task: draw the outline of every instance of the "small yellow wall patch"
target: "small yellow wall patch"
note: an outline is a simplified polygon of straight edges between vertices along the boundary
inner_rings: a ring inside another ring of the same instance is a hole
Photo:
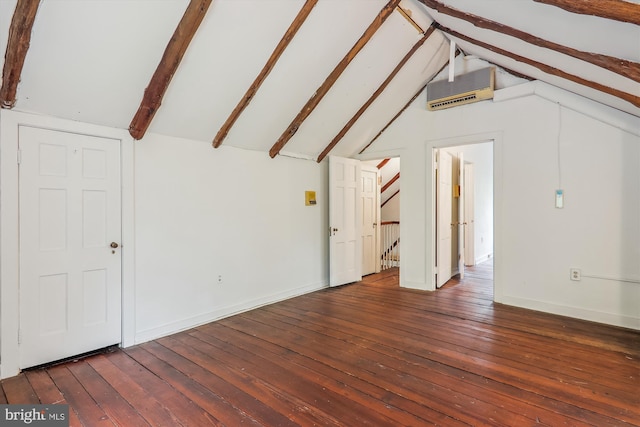
[[[308,206],[312,206],[316,205],[316,192],[314,191],[305,191],[305,205]]]

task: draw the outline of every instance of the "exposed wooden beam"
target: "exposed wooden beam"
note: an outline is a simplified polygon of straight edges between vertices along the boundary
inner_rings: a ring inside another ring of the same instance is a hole
[[[415,100],[426,88],[428,81],[427,81],[420,88],[412,97],[382,129],[376,135],[365,147],[360,150],[359,154],[361,154],[368,148],[372,145],[374,141],[382,135],[382,134]],[[434,76],[440,73],[447,66],[449,62],[447,61],[438,71]],[[456,57],[461,51],[457,50]]]
[[[386,165],[390,160],[389,158],[385,158],[377,165],[377,169],[380,169]]]
[[[249,104],[262,84],[270,73],[281,56],[316,4],[319,0],[307,0],[290,26],[276,47],[265,65],[255,80],[246,92],[218,132],[213,141],[213,147],[217,148],[222,144],[228,133],[238,118]]]
[[[519,39],[528,43],[544,48],[553,50],[595,65],[636,81],[640,82],[640,63],[635,62],[601,54],[581,51],[553,42],[549,41],[517,29],[479,16],[467,13],[445,5],[436,0],[419,0],[424,5],[439,12],[468,22],[479,28],[486,29]],[[635,7],[640,10],[640,6]]]
[[[398,190],[393,194],[386,200],[381,204],[381,208],[382,207],[385,205],[392,199],[397,195],[399,194],[400,190]]]
[[[425,89],[428,82],[427,81],[413,96],[402,108],[376,135],[364,148],[362,148],[359,154],[362,154],[391,124],[398,118]]]
[[[640,5],[631,1],[619,0],[534,0],[534,1],[558,7],[573,13],[590,15],[640,25]]]
[[[425,32],[420,26],[411,16],[411,10],[407,11],[400,6],[398,5],[396,10],[421,34],[424,34]]]
[[[404,66],[417,50],[422,46],[435,30],[435,26],[431,25],[420,40],[416,43],[397,65],[394,69],[378,88],[347,123],[345,125],[321,153],[318,157],[317,162],[321,162],[338,143],[347,133],[357,121],[385,89],[397,74]]]
[[[350,63],[387,19],[393,12],[401,0],[390,0],[382,9],[373,21],[354,45],[310,98],[302,109],[270,150],[269,154],[272,158],[276,156],[297,131],[306,118],[310,115]]]
[[[591,81],[537,61],[516,54],[489,44],[472,38],[448,28],[439,26],[440,29],[454,37],[461,39],[478,46],[514,60],[534,67],[544,72],[573,82],[619,98],[631,103],[636,107],[640,107],[640,96],[632,94],[613,88],[604,85],[597,82]]]
[[[201,23],[210,5],[213,0],[191,0],[181,20],[177,26],[172,37],[168,43],[160,62],[145,91],[140,105],[129,127],[129,132],[133,138],[139,140],[144,136],[155,114],[159,108],[166,91],[189,45]]]
[[[15,105],[17,89],[24,63],[30,44],[32,30],[40,0],[18,0],[14,12],[10,26],[9,31],[2,77],[2,85],[0,88],[0,107],[10,109]]]
[[[390,179],[390,181],[385,184],[384,185],[381,189],[381,193],[382,193],[387,190],[390,186],[400,178],[400,173],[398,172],[394,177]]]

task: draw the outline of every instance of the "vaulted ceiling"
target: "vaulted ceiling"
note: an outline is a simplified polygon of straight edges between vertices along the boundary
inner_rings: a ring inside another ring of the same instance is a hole
[[[357,154],[397,116],[447,64],[450,55],[449,42],[454,41],[464,57],[478,57],[498,66],[503,74],[544,81],[640,117],[640,2],[621,0],[221,0],[112,1],[108,0],[0,0],[0,49],[6,51],[0,100],[3,107],[126,129],[138,140],[146,131],[236,147],[321,160],[329,153],[345,156]]]

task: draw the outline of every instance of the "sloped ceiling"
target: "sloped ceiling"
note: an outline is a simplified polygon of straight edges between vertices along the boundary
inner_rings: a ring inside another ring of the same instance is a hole
[[[579,1],[558,0],[512,1],[493,0],[489,1],[463,0],[431,1],[420,0],[427,6],[428,14],[442,26],[448,38],[456,42],[467,55],[474,55],[493,63],[535,79],[541,80],[638,116],[640,111],[640,2],[619,0]],[[577,13],[547,3],[584,5],[605,11],[624,10],[627,21]],[[593,61],[599,60],[604,63],[609,59],[613,69],[624,73],[616,72],[577,57],[585,54],[594,54]],[[591,85],[610,90],[606,91],[595,89]]]
[[[349,157],[359,152],[448,62],[450,38],[455,41],[465,55],[474,55],[519,74],[550,83],[638,116],[640,46],[639,3],[620,0],[607,0],[608,7],[631,6],[630,22],[571,12],[537,0],[442,0],[438,1],[402,0],[399,4],[425,32],[435,19],[439,26],[400,68],[396,67],[423,35],[398,11],[393,12],[355,56],[306,119],[296,129],[280,153],[316,159],[341,131],[347,131],[330,153]],[[15,109],[128,129],[165,50],[190,3],[186,0],[147,1],[143,0],[41,0],[16,95]],[[261,70],[304,4],[304,0],[213,0],[175,73],[149,127],[150,132],[211,142]],[[224,145],[268,152],[364,33],[388,2],[384,0],[318,0],[309,14],[223,141]],[[496,30],[478,27],[478,16],[572,49],[615,57],[639,74],[627,76]],[[4,50],[17,0],[0,0],[0,49]],[[386,79],[388,84],[367,109],[361,109]],[[565,0],[561,3],[594,3]],[[398,74],[388,80],[395,68]]]

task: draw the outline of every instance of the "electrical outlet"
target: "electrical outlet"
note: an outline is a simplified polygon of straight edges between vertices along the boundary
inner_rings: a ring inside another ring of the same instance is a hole
[[[574,268],[570,269],[570,279],[574,281],[580,281],[581,279],[581,270],[579,269]]]
[[[218,275],[218,281],[217,279],[218,284],[222,284],[223,282],[223,280],[222,275]]]

